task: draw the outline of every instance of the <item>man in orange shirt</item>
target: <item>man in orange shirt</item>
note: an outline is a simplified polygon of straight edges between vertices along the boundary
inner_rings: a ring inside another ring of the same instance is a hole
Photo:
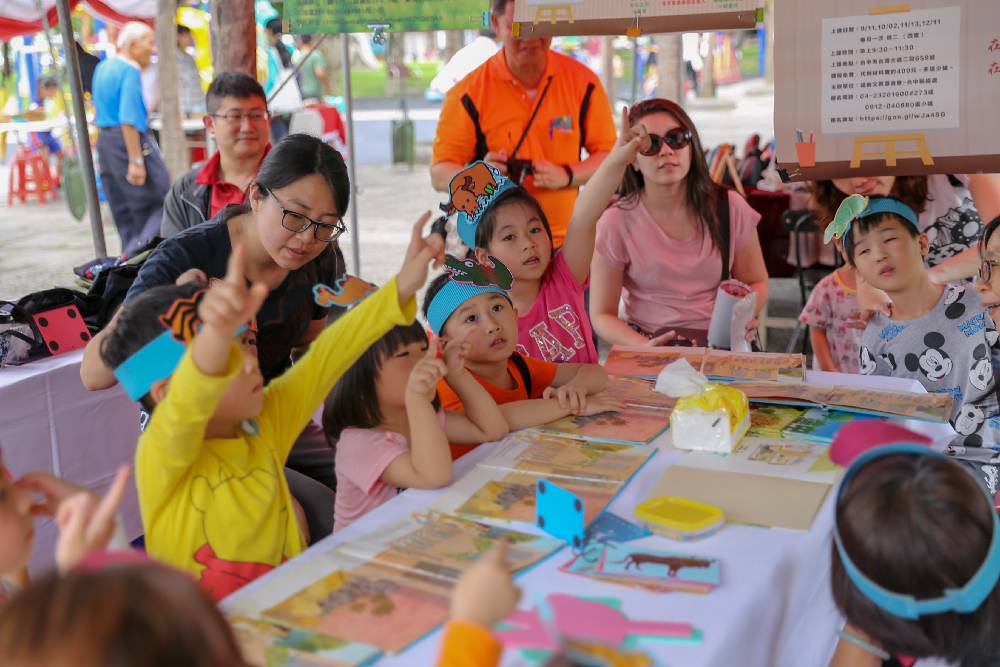
[[[431,172],[432,183],[436,190],[447,191],[451,177],[473,160],[484,159],[521,184],[538,200],[550,224],[555,247],[561,246],[580,185],[586,183],[615,143],[616,132],[607,95],[594,72],[571,58],[549,50],[551,38],[517,39],[512,34],[514,0],[492,0],[492,24],[504,48],[454,86],[447,94],[439,118],[433,149]],[[526,170],[520,160],[530,160],[531,168]],[[588,159],[581,160],[581,149],[587,149]]]

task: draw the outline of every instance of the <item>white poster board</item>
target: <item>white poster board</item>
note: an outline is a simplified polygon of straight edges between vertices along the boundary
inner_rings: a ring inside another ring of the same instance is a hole
[[[764,0],[519,0],[515,6],[515,33],[525,37],[564,35],[624,35],[635,36],[658,33],[754,28],[759,19],[757,10],[764,5]]]
[[[775,0],[775,120],[779,165],[793,181],[871,175],[903,175],[1000,171],[1000,9],[1000,2],[981,0],[921,0],[888,6],[869,0],[826,0],[821,3]]]

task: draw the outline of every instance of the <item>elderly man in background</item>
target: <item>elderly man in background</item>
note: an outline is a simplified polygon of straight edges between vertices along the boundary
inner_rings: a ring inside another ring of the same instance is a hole
[[[143,99],[140,70],[150,64],[154,38],[152,29],[146,24],[134,22],[125,25],[119,34],[117,55],[101,62],[96,69],[93,81],[93,100],[96,112],[95,123],[100,130],[97,145],[101,179],[121,241],[123,253],[127,255],[141,248],[158,234],[162,213],[163,200],[170,186],[169,176],[158,148],[149,133],[148,113]]]
[[[470,162],[482,158],[512,178],[537,199],[549,222],[555,246],[561,246],[578,193],[614,145],[617,136],[608,98],[597,76],[578,61],[550,50],[551,38],[517,39],[513,34],[514,0],[492,0],[492,25],[504,47],[449,90],[442,107],[433,146],[431,177],[434,188],[446,192],[451,177]],[[581,149],[587,150],[588,157],[582,160]]]

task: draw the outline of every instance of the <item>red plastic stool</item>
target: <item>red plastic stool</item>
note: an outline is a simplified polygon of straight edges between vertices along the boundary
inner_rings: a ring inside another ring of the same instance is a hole
[[[54,198],[53,191],[53,183],[49,168],[42,156],[20,145],[10,166],[8,198],[8,205],[12,205],[16,195],[23,204],[29,195],[36,196],[40,203],[46,203],[48,197]]]

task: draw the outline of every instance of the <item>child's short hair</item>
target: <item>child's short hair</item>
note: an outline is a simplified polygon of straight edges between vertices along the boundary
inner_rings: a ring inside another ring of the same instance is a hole
[[[859,234],[865,234],[886,220],[897,220],[912,238],[916,238],[921,234],[915,223],[908,220],[902,215],[892,212],[884,211],[856,218],[852,221],[849,229],[841,238],[845,253],[851,265],[855,267],[855,250],[857,242],[854,237],[855,231]],[[869,206],[876,205],[880,202],[896,202],[905,207],[906,205],[890,197],[876,197],[869,197]]]
[[[836,517],[840,538],[855,567],[883,588],[920,599],[940,596],[944,590],[963,587],[983,564],[991,543],[995,510],[975,479],[958,463],[943,456],[889,454],[872,460],[857,472],[839,500]],[[833,599],[844,618],[888,651],[918,657],[939,656],[951,665],[995,665],[1000,657],[1000,635],[996,631],[996,620],[1000,615],[1000,587],[995,587],[975,612],[960,614],[953,611],[922,616],[914,621],[888,613],[869,599],[852,581],[835,545],[832,549],[831,580]]]
[[[384,361],[401,347],[413,343],[428,343],[427,333],[418,321],[408,325],[398,325],[369,347],[347,372],[338,381],[327,400],[323,415],[323,427],[327,438],[332,441],[338,439],[345,428],[373,428],[382,423],[383,418],[377,398],[377,377]],[[435,398],[435,409],[439,405]]]
[[[160,320],[160,316],[165,314],[177,299],[189,298],[204,287],[195,284],[163,285],[145,291],[123,306],[112,326],[109,334],[102,343],[99,351],[104,364],[113,369],[120,365],[154,339],[164,332],[165,326]],[[147,392],[139,401],[146,411],[152,413],[156,405]]]
[[[225,619],[207,596],[187,574],[150,562],[139,565],[116,565],[95,571],[75,571],[62,578],[54,574],[34,582],[0,611],[0,663],[57,667],[111,665],[142,665],[146,667],[245,665],[234,637]]]
[[[482,215],[476,230],[476,247],[486,249],[497,225],[498,213],[505,207],[519,203],[533,210],[542,223],[551,243],[553,238],[550,226],[546,216],[538,201],[522,187],[518,186],[510,189],[502,193],[493,201]],[[474,252],[475,248],[469,248],[470,254]]]

